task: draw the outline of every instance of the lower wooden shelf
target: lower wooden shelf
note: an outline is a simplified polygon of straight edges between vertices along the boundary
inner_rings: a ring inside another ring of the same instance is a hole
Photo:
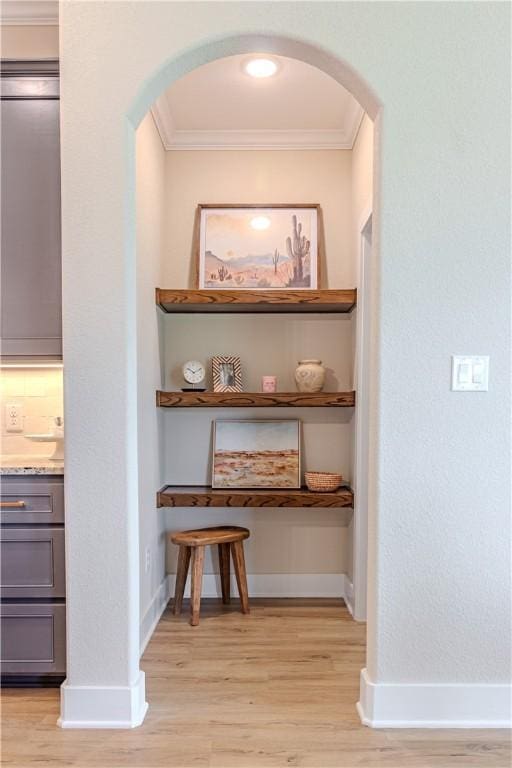
[[[336,491],[327,493],[311,492],[307,488],[295,489],[213,489],[207,486],[173,486],[169,485],[163,487],[157,494],[157,507],[284,507],[293,508],[297,507],[338,508],[353,507],[354,497],[352,490],[346,485]]]

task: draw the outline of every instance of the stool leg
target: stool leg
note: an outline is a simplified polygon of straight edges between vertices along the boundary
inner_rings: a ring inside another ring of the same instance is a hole
[[[184,545],[180,545],[179,550],[175,589],[174,606],[174,615],[180,615],[181,613],[183,597],[188,571],[190,560],[190,547]]]
[[[243,544],[242,540],[231,543],[231,548],[235,572],[241,604],[242,613],[246,614],[250,613],[249,606],[246,573]]]
[[[193,627],[199,624],[200,606],[204,559],[205,546],[197,546],[192,548],[191,586],[191,610],[190,623]]]
[[[222,595],[222,600],[223,604],[230,604],[230,544],[219,544],[218,547],[219,560]]]

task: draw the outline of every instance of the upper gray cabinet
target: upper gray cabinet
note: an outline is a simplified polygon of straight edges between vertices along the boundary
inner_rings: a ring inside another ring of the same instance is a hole
[[[59,97],[58,66],[56,62],[2,62],[1,120],[1,319],[2,355],[27,356],[60,356],[62,352],[61,309],[61,267]]]

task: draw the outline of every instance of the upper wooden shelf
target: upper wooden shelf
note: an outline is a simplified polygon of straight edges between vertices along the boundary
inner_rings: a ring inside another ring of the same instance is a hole
[[[346,392],[292,393],[269,393],[205,392],[157,391],[156,396],[157,406],[171,408],[196,407],[194,408],[219,407],[355,407],[355,392],[351,391]]]
[[[356,306],[357,294],[356,289],[339,290],[335,289],[317,290],[281,291],[247,290],[243,291],[231,290],[173,290],[156,288],[156,303],[166,313],[303,313],[348,313]]]

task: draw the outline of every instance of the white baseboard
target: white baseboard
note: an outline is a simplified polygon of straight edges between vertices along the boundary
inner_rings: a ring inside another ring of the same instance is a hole
[[[347,608],[353,619],[354,617],[355,610],[354,597],[354,587],[352,582],[349,578],[345,573],[344,578],[344,597]]]
[[[100,729],[127,728],[133,728],[142,724],[148,708],[148,704],[145,700],[145,677],[144,672],[140,672],[137,680],[132,686],[75,686],[68,684],[66,680],[61,687],[61,715],[56,724],[63,728]]]
[[[403,684],[373,683],[369,678],[367,670],[363,669],[361,673],[360,690],[360,700],[357,705],[358,712],[363,724],[375,728],[509,728],[511,724],[511,686],[490,684]]]
[[[249,597],[259,598],[263,597],[286,598],[340,598],[345,599],[345,574],[299,574],[280,573],[276,574],[247,574]],[[203,578],[202,597],[221,597],[219,574],[205,574]],[[174,594],[175,574],[168,574],[169,595]],[[231,594],[237,595],[236,579],[232,574],[231,579]],[[188,579],[185,589],[185,597],[190,597],[190,579]]]
[[[159,621],[166,607],[170,597],[173,593],[174,585],[170,583],[168,575],[166,576],[159,586],[142,619],[140,626],[140,655],[142,656],[149,641],[154,632]]]

